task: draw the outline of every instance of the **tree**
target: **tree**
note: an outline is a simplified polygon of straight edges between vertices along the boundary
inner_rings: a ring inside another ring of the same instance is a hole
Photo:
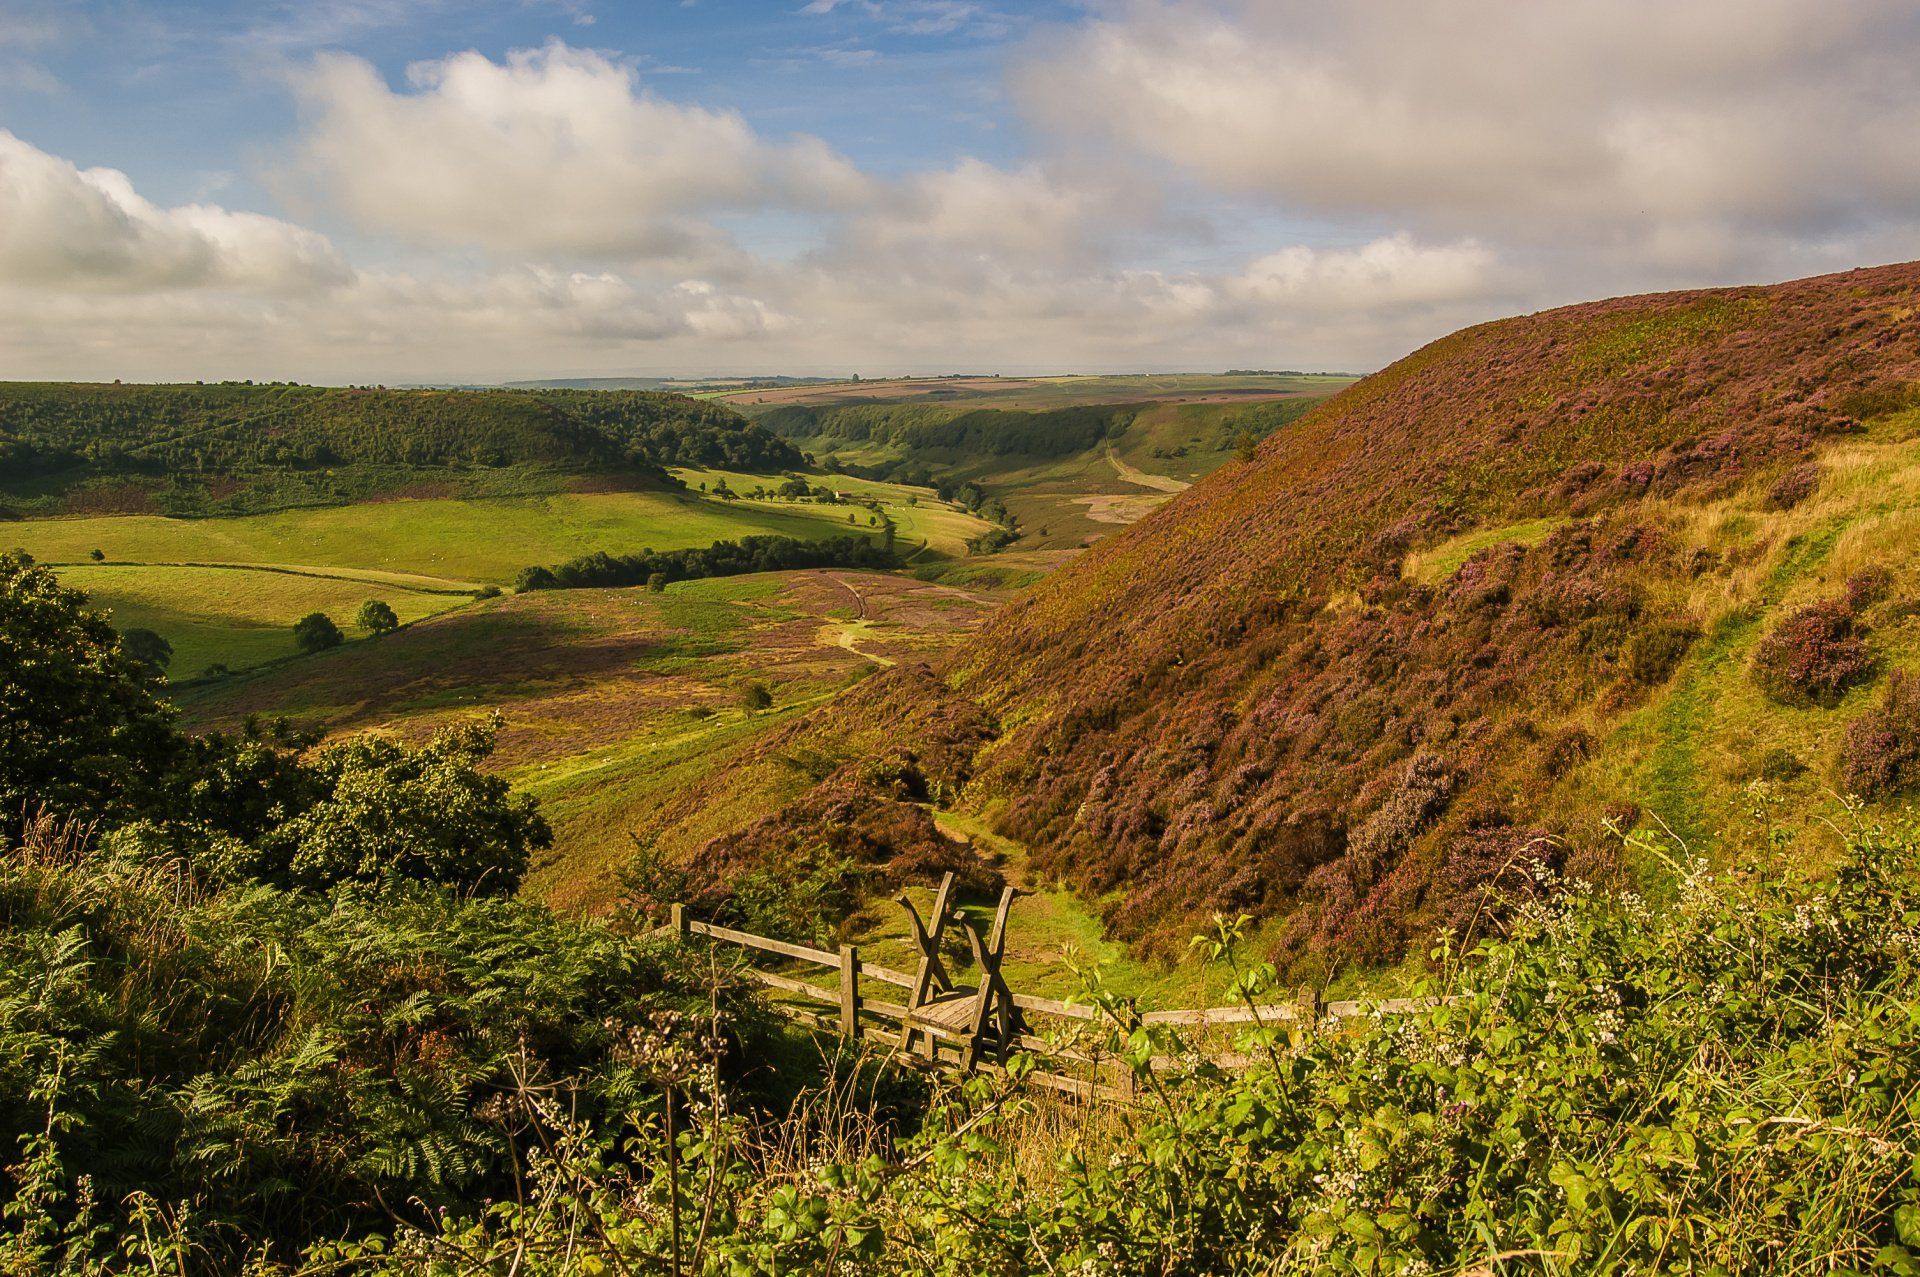
[[[1244,463],[1253,461],[1257,453],[1258,438],[1250,431],[1244,431],[1239,434],[1236,442],[1235,453],[1237,460]]]
[[[158,676],[169,666],[173,655],[173,649],[166,639],[151,629],[135,627],[122,632],[120,638],[121,650],[127,658],[153,676]]]
[[[333,621],[322,612],[314,612],[300,619],[294,626],[294,634],[296,642],[302,652],[313,654],[342,644],[343,636]]]
[[[87,608],[83,592],[62,587],[51,571],[25,563],[18,555],[0,554],[0,843],[17,835],[23,817],[38,809],[91,816],[128,812],[151,799],[175,746],[170,710],[155,698],[152,681],[124,653],[119,636],[104,618]]]
[[[379,600],[367,600],[361,607],[357,615],[357,623],[360,628],[374,635],[383,635],[391,632],[398,628],[399,620],[392,608],[386,602]]]
[[[311,766],[323,797],[261,839],[267,873],[303,886],[322,887],[345,881],[413,880],[452,886],[471,895],[508,896],[517,891],[531,851],[551,846],[553,833],[529,796],[513,794],[506,780],[483,773],[478,767],[493,751],[499,719],[447,729],[417,750],[380,737],[366,735],[322,750]]]
[[[519,593],[556,588],[558,583],[554,573],[550,569],[540,566],[530,566],[521,570],[517,575],[515,581],[515,592]]]
[[[650,591],[657,593],[664,592],[668,583],[667,573],[655,571],[647,579],[647,586]]]
[[[773,705],[773,696],[765,684],[760,682],[754,682],[747,686],[741,695],[741,703],[750,714],[764,711]]]
[[[98,548],[95,548],[90,551],[90,557],[92,561],[97,563],[105,561],[105,557],[104,551]]]

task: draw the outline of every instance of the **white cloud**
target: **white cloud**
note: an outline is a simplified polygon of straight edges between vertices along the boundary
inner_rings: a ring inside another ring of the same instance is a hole
[[[1403,232],[1350,249],[1318,249],[1294,245],[1253,261],[1234,282],[1234,291],[1250,301],[1310,309],[1318,314],[1363,312],[1391,309],[1398,311],[1483,297],[1498,286],[1495,254],[1471,240],[1436,246],[1421,245]]]
[[[0,129],[0,281],[122,292],[179,288],[228,288],[282,293],[339,285],[352,277],[344,259],[323,236],[279,219],[201,204],[161,209],[137,194],[124,174],[104,168],[82,170]]]
[[[552,43],[541,49],[516,51],[499,64],[471,51],[409,68],[407,91],[395,92],[364,60],[325,54],[297,79],[298,90],[312,121],[299,147],[299,169],[313,187],[365,227],[435,243],[464,242],[503,252],[699,262],[726,256],[729,243],[707,218],[728,210],[762,207],[831,208],[858,201],[868,183],[849,163],[817,138],[766,141],[737,113],[672,102],[643,91],[635,71],[600,54]]]
[[[1498,0],[1383,0],[1334,6],[1311,0],[1145,0],[1065,32],[1014,75],[1017,92],[1037,121],[1073,145],[1101,142],[1154,157],[1218,187],[1315,215],[1388,217],[1421,234],[1496,237],[1515,243],[1604,244],[1681,227],[1737,235],[1756,228],[1811,240],[1879,221],[1914,219],[1920,176],[1920,10],[1902,0],[1575,0],[1545,5]]]
[[[1114,0],[1038,49],[1013,76],[1033,150],[1007,163],[968,157],[897,175],[866,174],[820,139],[763,135],[737,112],[659,94],[633,62],[557,43],[492,59],[470,51],[419,64],[395,85],[358,58],[321,54],[293,77],[306,117],[282,177],[338,230],[358,269],[327,238],[293,223],[201,203],[162,209],[111,170],[83,170],[0,133],[0,374],[492,379],[549,372],[1255,366],[1373,367],[1451,328],[1515,310],[1645,288],[1768,279],[1918,254],[1920,207],[1920,13],[1877,0],[1826,10],[1806,0],[1719,0],[1319,4],[1298,0]],[[866,22],[940,22],[969,5],[848,3]],[[408,0],[341,0],[332,17],[373,22]]]

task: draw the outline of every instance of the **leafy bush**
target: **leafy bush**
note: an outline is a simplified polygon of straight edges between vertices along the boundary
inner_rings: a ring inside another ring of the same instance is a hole
[[[1871,671],[1871,656],[1850,608],[1843,600],[1829,600],[1800,608],[1780,621],[1757,645],[1751,667],[1753,679],[1770,698],[1785,705],[1829,707],[1837,703],[1847,688],[1865,679]]]
[[[1848,727],[1842,750],[1842,782],[1847,792],[1869,798],[1920,787],[1920,678],[1908,671],[1896,671],[1890,679],[1880,706],[1862,716]]]
[[[170,664],[173,656],[172,646],[163,636],[148,628],[137,627],[122,631],[120,637],[121,647],[128,659],[138,666],[157,676],[163,673]]]
[[[486,1197],[512,1194],[516,1166],[550,1134],[552,1122],[503,1109],[502,1098],[534,1085],[605,1130],[649,1092],[623,1055],[627,1033],[659,1011],[709,1003],[710,994],[662,966],[654,950],[596,923],[564,919],[532,903],[468,899],[434,888],[376,891],[350,885],[325,894],[212,885],[179,860],[90,849],[46,826],[0,860],[0,1162],[6,1166],[0,1270],[19,1273],[125,1271],[135,1249],[170,1272],[240,1272],[249,1256],[290,1261],[307,1242],[392,1227],[392,1210],[419,1220],[444,1207],[464,1215]],[[723,982],[719,1005],[735,1001]]]
[[[170,710],[156,699],[151,682],[132,661],[110,623],[85,608],[86,595],[60,586],[52,572],[17,554],[0,555],[0,839],[17,834],[23,815],[33,809],[123,815],[152,800],[176,748]]]
[[[421,749],[409,749],[381,737],[366,735],[321,750],[310,769],[322,795],[297,815],[270,830],[261,841],[266,876],[316,888],[348,881],[412,880],[449,886],[473,895],[510,895],[518,889],[531,851],[552,845],[552,832],[529,797],[512,795],[507,782],[478,770],[493,748],[498,719],[491,724],[446,728]]]
[[[1920,908],[1910,835],[1861,834],[1834,876],[1814,886],[1720,878],[1695,865],[1664,903],[1576,888],[1519,906],[1508,931],[1461,955],[1438,949],[1440,1005],[1364,1018],[1344,1032],[1262,1022],[1234,1044],[1250,1064],[1224,1073],[1165,1027],[1143,1025],[1095,981],[1087,997],[1102,1019],[1076,1046],[1110,1052],[1130,1069],[1140,1101],[1108,1121],[1062,1120],[1017,1081],[1035,1061],[1017,1057],[1007,1079],[976,1078],[955,1088],[901,1148],[873,1139],[837,1159],[780,1158],[791,1130],[755,1131],[708,1095],[671,1171],[655,1124],[628,1128],[636,1158],[609,1168],[598,1154],[618,1137],[582,1127],[531,1171],[528,1198],[405,1230],[387,1247],[342,1251],[378,1273],[477,1271],[511,1264],[531,1274],[668,1269],[676,1216],[686,1272],[1006,1275],[1024,1272],[1414,1274],[1516,1271],[1585,1274],[1920,1271],[1920,1127],[1911,1108],[1920,1082]],[[1237,969],[1236,988],[1251,1001],[1271,995],[1271,968]],[[1224,957],[1245,940],[1239,924],[1221,923],[1207,947]]]

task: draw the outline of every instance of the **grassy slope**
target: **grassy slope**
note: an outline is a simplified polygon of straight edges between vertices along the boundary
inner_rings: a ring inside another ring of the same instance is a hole
[[[1745,673],[1752,645],[1785,607],[1834,592],[1853,566],[1883,560],[1897,569],[1896,599],[1866,614],[1883,674],[1917,655],[1908,602],[1919,599],[1906,468],[1920,461],[1913,405],[1920,400],[1920,266],[1899,266],[1772,287],[1619,299],[1470,328],[1417,352],[1268,439],[1254,463],[1228,465],[1040,584],[955,653],[948,684],[999,719],[1002,736],[978,756],[967,800],[995,813],[994,829],[1029,846],[1035,874],[1095,898],[1117,934],[1171,954],[1209,910],[1266,914],[1273,946],[1324,973],[1347,959],[1389,960],[1461,910],[1541,832],[1549,855],[1587,874],[1618,869],[1620,847],[1599,816],[1695,836],[1752,805],[1745,786],[1765,752],[1784,746],[1811,769],[1784,787],[1785,820],[1810,824],[1830,810],[1835,741],[1876,690],[1856,691],[1835,711],[1787,710],[1761,702]],[[835,706],[810,735],[859,756],[879,688]],[[1636,637],[1667,625],[1702,634],[1669,677],[1633,664]],[[1827,476],[1816,498],[1790,513],[1766,509],[1770,481],[1811,456]],[[1736,820],[1717,850],[1766,852],[1765,831]]]
[[[190,723],[230,726],[251,713],[288,714],[298,723],[340,733],[376,729],[421,739],[439,726],[497,709],[506,716],[496,763],[540,800],[558,832],[558,845],[533,876],[532,889],[559,904],[595,904],[609,898],[613,873],[630,852],[629,831],[660,835],[674,848],[696,845],[742,815],[730,808],[670,805],[692,778],[710,775],[728,750],[823,704],[874,668],[926,658],[980,621],[998,600],[888,575],[823,570],[682,582],[657,595],[644,589],[553,591],[485,600],[394,634],[180,694]],[[767,683],[776,701],[771,712],[749,715],[740,705],[740,692],[754,681]]]
[[[403,586],[390,576],[321,575],[256,569],[106,564],[60,568],[62,582],[86,591],[95,606],[109,611],[116,628],[150,627],[173,645],[172,677],[193,677],[215,663],[237,670],[297,655],[291,629],[296,620],[314,611],[326,612],[350,636],[359,607],[370,598],[386,601],[405,625],[468,603],[471,596],[451,582]]]

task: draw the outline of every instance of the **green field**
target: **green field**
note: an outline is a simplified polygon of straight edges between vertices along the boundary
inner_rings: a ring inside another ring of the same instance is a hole
[[[111,611],[119,628],[154,628],[176,648],[171,675],[191,678],[215,662],[236,670],[295,654],[289,627],[299,616],[322,610],[348,631],[355,612],[368,597],[385,599],[406,623],[458,606],[483,585],[506,585],[524,566],[555,563],[596,550],[677,549],[762,533],[813,539],[878,531],[866,509],[849,525],[847,508],[791,502],[732,501],[654,492],[609,492],[482,500],[433,499],[377,502],[222,519],[176,519],[152,515],[102,516],[15,521],[6,527],[0,543],[23,548]],[[898,521],[905,551],[927,535],[904,505]],[[943,511],[940,516],[985,527],[969,515]],[[89,561],[94,548],[108,556],[104,564]]]
[[[596,550],[612,552],[702,547],[719,540],[766,533],[814,540],[846,533],[845,513],[824,507],[727,502],[692,495],[645,492],[561,493],[537,497],[479,500],[403,500],[289,511],[236,518],[184,520],[142,515],[26,520],[9,523],[1,537],[47,563],[77,563],[98,547],[113,561],[269,564],[411,572],[464,581],[505,584],[524,566],[554,563]]]
[[[59,568],[62,581],[87,592],[96,607],[109,611],[117,629],[150,628],[164,636],[175,650],[169,673],[176,679],[196,676],[215,663],[237,670],[298,654],[290,629],[297,619],[316,610],[328,614],[350,638],[359,636],[352,623],[360,605],[371,598],[388,602],[404,625],[470,602],[470,595],[445,582],[440,589],[407,588],[386,575],[326,575],[248,568],[112,564]]]
[[[954,503],[941,501],[931,490],[843,475],[809,476],[809,481],[855,499],[879,501],[895,524],[898,553],[912,564],[940,558],[967,558],[969,541],[995,526]],[[870,511],[817,505],[809,501],[768,497],[731,503],[732,508],[762,510],[777,513],[798,513],[840,522],[843,531],[874,531]],[[694,489],[723,480],[736,492],[748,492],[762,486],[773,487],[780,480],[744,473],[707,469],[676,469],[673,474]]]

